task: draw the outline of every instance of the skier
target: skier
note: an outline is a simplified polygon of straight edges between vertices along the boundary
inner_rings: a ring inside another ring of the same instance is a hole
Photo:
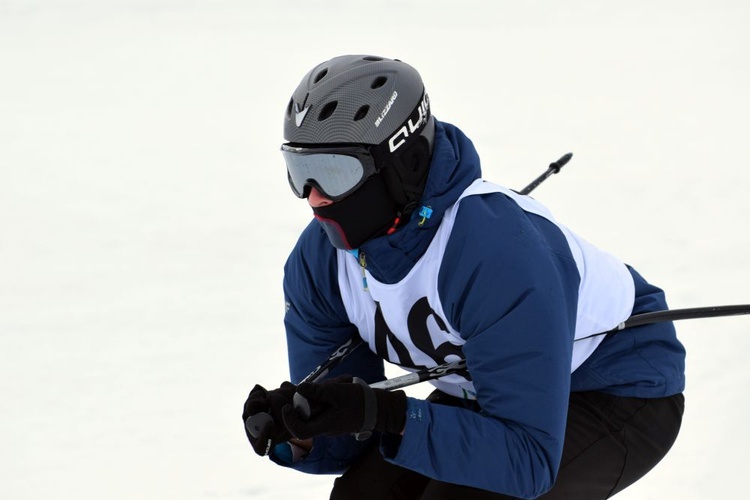
[[[301,235],[285,266],[286,333],[291,379],[272,391],[256,385],[245,402],[243,421],[264,411],[274,420],[259,436],[246,431],[254,450],[281,465],[314,474],[342,474],[334,483],[331,499],[501,499],[505,498],[602,499],[612,496],[643,476],[665,456],[679,432],[684,406],[684,350],[670,321],[603,335],[633,314],[667,309],[664,293],[628,265],[589,243],[557,221],[546,208],[534,199],[481,179],[480,160],[472,143],[456,126],[434,119],[420,74],[405,62],[375,56],[345,55],[322,63],[306,74],[286,107],[282,150],[292,191],[311,205],[314,218]],[[351,376],[373,383],[384,379],[383,360],[414,370],[465,358],[468,373],[450,375],[433,382],[436,389],[426,400],[368,387]],[[352,336],[361,336],[367,344],[342,361],[324,382],[296,384]],[[302,415],[292,403],[295,391],[308,400],[312,415]]]

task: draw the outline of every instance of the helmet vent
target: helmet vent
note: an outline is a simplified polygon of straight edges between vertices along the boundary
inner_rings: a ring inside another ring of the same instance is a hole
[[[365,105],[361,107],[360,107],[358,111],[356,113],[354,117],[354,121],[358,121],[364,118],[367,114],[370,108],[369,105]]]
[[[362,59],[366,61],[382,61],[383,59],[382,57],[372,56],[366,56],[362,58]]]
[[[333,101],[326,104],[322,109],[318,117],[318,121],[323,121],[329,118],[333,113],[338,105],[338,101]]]
[[[387,82],[388,78],[384,76],[378,76],[371,84],[371,89],[376,89],[381,87]]]
[[[316,84],[326,76],[328,72],[328,68],[324,68],[324,69],[317,73],[314,79],[313,83]]]
[[[293,106],[293,96],[290,100],[286,109],[286,115],[287,119],[291,118]]]

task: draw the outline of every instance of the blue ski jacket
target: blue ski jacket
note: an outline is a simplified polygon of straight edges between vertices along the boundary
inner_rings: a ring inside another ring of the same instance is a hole
[[[438,480],[467,485],[522,498],[535,498],[553,487],[562,454],[569,392],[598,391],[626,397],[657,398],[680,393],[684,388],[684,351],[670,322],[650,324],[608,335],[589,358],[571,374],[570,369],[580,275],[571,263],[570,252],[558,227],[543,218],[529,214],[514,216],[513,202],[500,192],[464,198],[445,250],[437,288],[449,322],[460,332],[481,332],[466,339],[463,350],[476,390],[481,412],[409,398],[405,433],[395,445],[383,439],[380,449],[388,461]],[[349,321],[337,282],[337,255],[322,228],[314,219],[301,235],[285,266],[284,289],[287,310],[285,318],[291,381],[300,381],[344,342],[359,333]],[[417,214],[394,234],[370,240],[361,247],[367,257],[367,270],[382,283],[396,283],[406,276],[431,243],[444,213],[473,181],[481,177],[479,156],[470,140],[456,126],[436,121],[435,148],[422,204],[432,208],[432,216],[422,222]],[[310,473],[342,473],[371,443],[359,443],[349,436],[316,438],[309,456],[295,462],[278,448],[270,457],[279,464]],[[365,347],[358,348],[330,374],[353,374],[371,383],[384,379],[383,360]],[[663,292],[629,267],[636,288],[633,314],[668,309]],[[509,245],[502,239],[510,224],[517,224],[520,216],[534,238],[528,246]],[[563,259],[537,259],[539,246]],[[542,293],[528,293],[529,278]]]

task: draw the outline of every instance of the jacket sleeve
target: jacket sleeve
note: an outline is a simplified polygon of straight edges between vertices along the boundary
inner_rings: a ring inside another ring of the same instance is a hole
[[[290,377],[292,383],[298,383],[324,361],[346,341],[359,333],[349,321],[340,296],[337,278],[337,259],[335,251],[317,222],[313,221],[303,233],[285,265],[284,288],[286,312],[284,321],[286,332]],[[278,464],[315,474],[343,472],[353,459],[363,452],[368,443],[361,443],[349,436],[336,437],[319,437],[315,439],[312,451],[305,459],[293,463],[280,448],[271,454],[271,458]],[[329,377],[344,374],[354,375],[371,382],[385,379],[383,362],[365,346],[360,346],[331,371]]]
[[[476,487],[521,498],[536,498],[553,486],[559,466],[564,439],[569,394],[572,347],[580,276],[563,234],[555,225],[543,218],[523,212],[516,204],[501,194],[468,197],[462,201],[440,270],[438,288],[447,319],[466,341],[463,350],[482,411],[478,412],[409,399],[405,432],[397,448],[382,447],[385,455],[392,462],[439,480]]]

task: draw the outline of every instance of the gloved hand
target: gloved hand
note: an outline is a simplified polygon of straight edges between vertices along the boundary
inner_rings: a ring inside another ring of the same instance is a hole
[[[246,434],[255,452],[261,456],[267,455],[271,448],[277,444],[289,440],[292,436],[285,426],[282,417],[282,409],[291,403],[297,387],[289,382],[285,382],[277,389],[269,391],[257,384],[251,391],[245,403],[242,417]]]
[[[316,383],[302,383],[297,388],[297,393],[306,399],[310,409],[309,419],[305,417],[291,405],[285,406],[282,411],[283,419],[286,427],[296,438],[305,439],[321,435],[334,436],[355,433],[367,435],[372,431],[400,434],[404,427],[406,419],[407,399],[403,391],[389,392],[382,389],[372,389],[363,382],[357,383],[350,378],[346,381],[339,380]]]

